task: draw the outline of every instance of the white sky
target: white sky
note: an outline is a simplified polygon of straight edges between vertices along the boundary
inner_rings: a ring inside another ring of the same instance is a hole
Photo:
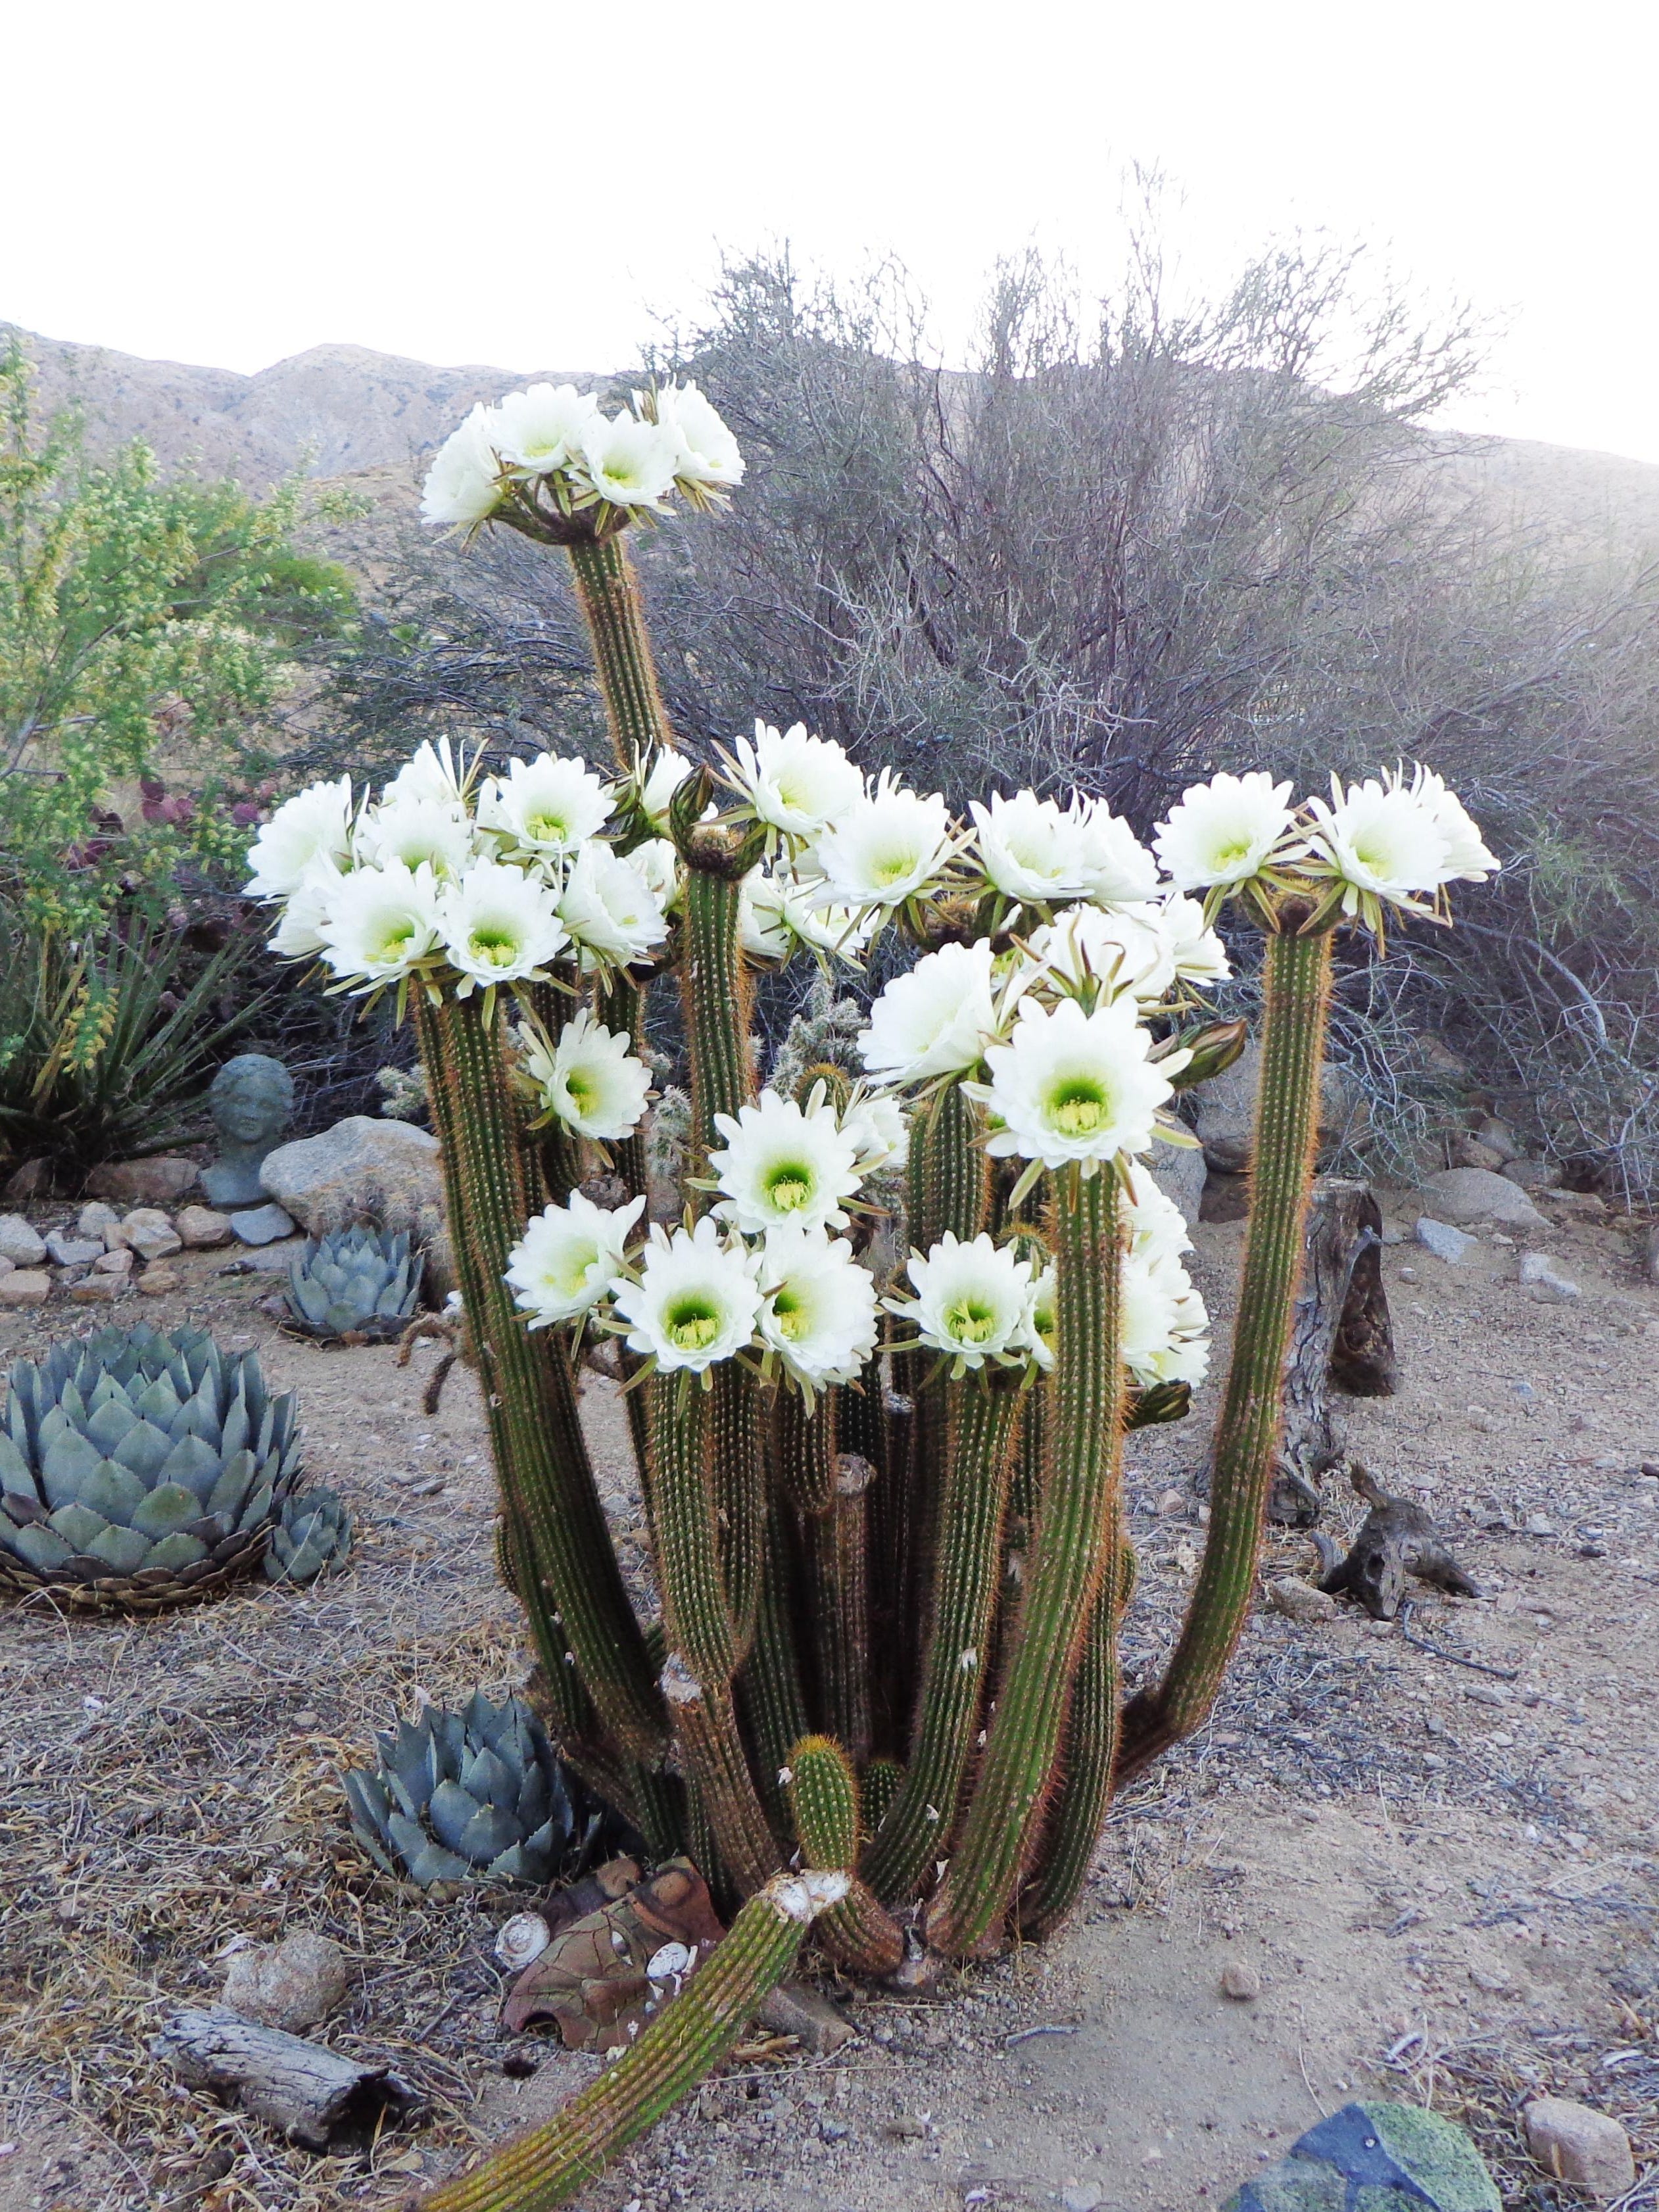
[[[1298,225],[1372,243],[1431,297],[1461,295],[1504,322],[1487,394],[1459,423],[1659,459],[1659,188],[1655,155],[1659,10],[1602,0],[629,0],[611,9],[492,0],[438,8],[423,0],[85,0],[53,9],[9,0],[0,58],[9,205],[0,231],[0,319],[128,351],[251,370],[323,341],[348,341],[443,362],[604,368],[626,360],[659,311],[695,302],[717,251],[787,238],[799,257],[837,267],[895,248],[933,300],[940,341],[958,356],[989,261],[1035,239],[1103,282],[1116,262],[1121,175],[1133,161],[1157,163],[1183,191],[1182,252],[1192,276],[1219,276],[1272,232]]]

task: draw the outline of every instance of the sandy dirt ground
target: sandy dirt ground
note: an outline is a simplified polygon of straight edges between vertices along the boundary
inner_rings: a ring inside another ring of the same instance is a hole
[[[1630,2207],[1659,2204],[1659,1951],[1655,1937],[1659,1644],[1659,1295],[1639,1281],[1626,1234],[1577,1213],[1532,1238],[1583,1291],[1570,1304],[1540,1304],[1516,1280],[1519,1250],[1487,1233],[1461,1267],[1397,1241],[1385,1255],[1403,1376],[1398,1396],[1349,1407],[1351,1446],[1386,1486],[1421,1498],[1487,1594],[1476,1602],[1419,1591],[1405,1622],[1298,1625],[1263,1605],[1212,1724],[1116,1805],[1082,1910],[1061,1940],[949,1980],[931,2002],[834,1987],[858,2033],[834,2058],[738,2059],[581,2200],[589,2211],[932,2212],[956,2205],[1061,2205],[1066,2212],[1166,2212],[1214,2202],[1352,2093],[1424,2099],[1472,2125],[1515,2207],[1566,2203],[1522,2152],[1516,2113],[1541,2087],[1585,2097],[1630,2126],[1644,2174]],[[200,1320],[300,1391],[310,1470],[347,1496],[360,1530],[351,1570],[305,1593],[251,1586],[216,1604],[148,1623],[88,1622],[10,1607],[0,1623],[0,2212],[393,2203],[477,2145],[550,2110],[595,2066],[538,2035],[501,2040],[492,1936],[514,1900],[412,1901],[367,1867],[344,1826],[337,1778],[400,1709],[522,1682],[526,1656],[511,1603],[494,1581],[490,1483],[472,1379],[458,1369],[434,1417],[420,1409],[432,1346],[400,1370],[388,1350],[327,1352],[282,1338],[260,1307],[270,1279],[221,1275],[224,1255],[202,1255],[151,1320]],[[397,2064],[428,2100],[425,2119],[354,2158],[316,2159],[179,2087],[148,2047],[170,2012],[216,1996],[228,1948],[305,1926],[336,1935],[354,1959],[353,1998],[323,2033],[343,2051]],[[1212,1387],[1187,1425],[1131,1439],[1129,1490],[1144,1573],[1125,1637],[1132,1668],[1152,1668],[1178,1618],[1204,1532],[1189,1484],[1214,1407]],[[636,1563],[641,1535],[615,1404],[596,1380],[586,1401],[623,1559]],[[1243,1231],[1201,1229],[1197,1271],[1224,1328]],[[87,1318],[59,1309],[0,1319],[7,1358]],[[1266,1571],[1311,1573],[1307,1540],[1279,1533]],[[1334,1494],[1325,1525],[1351,1534],[1364,1508]],[[1225,1967],[1255,1969],[1255,1999],[1223,1995]],[[1389,1209],[1395,1234],[1410,1231],[1405,1194]]]

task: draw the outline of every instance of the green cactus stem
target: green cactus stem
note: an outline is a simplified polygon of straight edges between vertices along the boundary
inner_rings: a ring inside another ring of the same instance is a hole
[[[788,1812],[781,1776],[792,1746],[809,1732],[810,1724],[802,1683],[792,1600],[791,1561],[781,1500],[775,1500],[768,1521],[767,1554],[754,1646],[738,1677],[738,1693],[745,1739],[753,1747],[758,1789],[779,1834],[788,1832]]]
[[[1120,1354],[1121,1255],[1119,1187],[1109,1168],[1085,1180],[1074,1164],[1053,1178],[1052,1239],[1056,1256],[1056,1350],[1047,1424],[1047,1464],[1020,1608],[976,1788],[946,1878],[927,1915],[928,1939],[945,1953],[970,1953],[1009,1909],[1018,1874],[1034,1838],[1058,1753],[1069,1692],[1097,1589],[1109,1563],[1119,1505],[1123,1380]]]
[[[870,1679],[872,1659],[867,1598],[867,1493],[875,1479],[875,1468],[856,1454],[836,1454],[832,1499],[827,1510],[804,1522],[810,1616],[813,1625],[817,1693],[829,1729],[845,1745],[854,1761],[861,1765],[869,1756],[872,1740]],[[832,1406],[822,1402],[815,1419],[827,1426],[834,1420]]]
[[[887,1757],[877,1757],[865,1769],[861,1778],[864,1820],[870,1833],[878,1832],[903,1780],[904,1769],[901,1763]]]
[[[422,2199],[422,2212],[552,2212],[597,2177],[613,2156],[663,2116],[734,2047],[757,2007],[792,1967],[812,1921],[845,1894],[845,1875],[817,1873],[776,1876],[744,1905],[725,1937],[630,2048],[546,2123],[509,2142],[469,2174],[441,2185]]]
[[[1212,1707],[1246,1619],[1253,1594],[1282,1419],[1284,1370],[1303,1267],[1306,1212],[1317,1137],[1320,1087],[1331,978],[1331,938],[1328,932],[1303,937],[1287,932],[1267,936],[1265,962],[1261,1073],[1255,1115],[1249,1213],[1231,1358],[1215,1442],[1207,1540],[1181,1636],[1161,1683],[1130,1701],[1124,1711],[1118,1755],[1119,1784],[1201,1724]]]
[[[623,1585],[588,1461],[568,1352],[551,1331],[532,1339],[503,1280],[510,1252],[538,1202],[505,1064],[501,1021],[477,995],[435,1002],[422,993],[414,997],[416,1022],[441,1152],[449,1219],[463,1228],[454,1241],[462,1296],[477,1358],[492,1448],[508,1519],[522,1553],[523,1592],[550,1678],[563,1674],[569,1652],[584,1689],[624,1753],[646,1765],[654,1763],[666,1743],[665,1720],[641,1632]]]
[[[584,1179],[581,1141],[556,1118],[538,1131],[535,1137],[543,1184],[547,1200],[562,1206]],[[547,982],[529,986],[528,1004],[550,1046],[556,1047],[561,1035],[578,1012],[579,1002],[569,994]]]
[[[865,1873],[878,1898],[893,1904],[914,1895],[926,1869],[943,1853],[951,1832],[988,1679],[993,1620],[1001,1572],[1015,1420],[1021,1401],[1018,1376],[1008,1370],[967,1379],[945,1394],[947,1425],[927,1649],[918,1703],[915,1739],[902,1786],[888,1810],[868,1854]]]
[[[678,1657],[672,1655],[661,1678],[662,1689],[688,1775],[699,1794],[721,1865],[743,1896],[753,1895],[777,1871],[781,1856],[754,1785],[729,1686],[700,1682]]]
[[[853,1879],[847,1896],[822,1916],[814,1933],[837,1964],[862,1973],[884,1977],[895,1972],[904,1958],[903,1933],[854,1873],[861,1838],[858,1782],[842,1746],[829,1736],[811,1735],[797,1743],[790,1753],[788,1792],[793,1826],[804,1863],[845,1870]]]
[[[658,749],[672,745],[672,734],[661,695],[636,575],[620,533],[602,539],[574,539],[568,547],[578,599],[588,629],[616,758],[623,774],[639,764],[647,769]]]

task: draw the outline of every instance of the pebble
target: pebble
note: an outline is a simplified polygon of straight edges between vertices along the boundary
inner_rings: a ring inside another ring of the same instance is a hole
[[[1462,1264],[1471,1253],[1478,1249],[1478,1240],[1457,1228],[1429,1217],[1422,1217],[1416,1221],[1415,1232],[1418,1242],[1436,1256],[1450,1264]]]
[[[137,1279],[137,1287],[142,1295],[163,1296],[179,1288],[182,1279],[176,1270],[157,1265],[147,1267]]]
[[[1610,2203],[1635,2187],[1636,2171],[1630,2138],[1619,2121],[1572,2100],[1544,2096],[1526,2106],[1523,2119],[1528,2149],[1541,2167],[1553,2177],[1585,2191],[1596,2203]]]
[[[182,1243],[168,1216],[159,1208],[146,1207],[131,1210],[111,1233],[112,1240],[129,1248],[147,1261],[166,1257],[180,1250]]]
[[[223,2001],[232,2010],[269,2027],[295,2034],[324,2020],[343,2001],[349,1985],[349,1965],[345,1952],[331,1939],[314,1930],[301,1930],[273,1946],[253,1945],[233,1955],[224,1986]]]
[[[44,1271],[17,1267],[0,1279],[0,1307],[19,1307],[40,1303],[47,1297],[52,1287],[51,1279]]]
[[[1509,1692],[1501,1687],[1476,1683],[1463,1685],[1462,1695],[1468,1701],[1487,1707],[1502,1707],[1509,1703]]]
[[[131,1249],[120,1247],[104,1252],[94,1264],[94,1273],[119,1276],[129,1274],[133,1268],[133,1255]]]
[[[10,1260],[16,1267],[28,1268],[37,1267],[47,1258],[46,1243],[27,1220],[18,1214],[0,1215],[0,1255]]]
[[[1582,1295],[1580,1286],[1570,1279],[1558,1273],[1546,1254],[1530,1250],[1522,1255],[1518,1279],[1538,1302],[1564,1303],[1577,1299]]]
[[[235,1212],[229,1216],[230,1227],[236,1237],[245,1243],[255,1246],[265,1245],[295,1234],[295,1224],[291,1216],[280,1206],[271,1203],[259,1207]]]
[[[1219,1986],[1223,1994],[1231,2000],[1241,2002],[1251,2002],[1261,1996],[1263,1986],[1261,1975],[1254,1966],[1243,1960],[1234,1960],[1228,1963],[1222,1972]]]
[[[1183,1493],[1178,1489],[1172,1487],[1162,1493],[1158,1503],[1158,1512],[1164,1516],[1179,1514],[1183,1510],[1186,1502]]]
[[[1524,1524],[1524,1533],[1532,1536],[1542,1538],[1553,1537],[1559,1533],[1555,1525],[1543,1513],[1535,1513],[1528,1516]]]
[[[1314,1625],[1334,1620],[1338,1610],[1336,1598],[1295,1576],[1279,1577],[1267,1584],[1267,1594],[1271,1606],[1300,1625]]]
[[[1102,2190],[1092,2183],[1068,2186],[1061,2194],[1062,2212],[1097,2212],[1104,2202]]]
[[[173,1225],[185,1247],[191,1249],[206,1249],[226,1244],[231,1241],[233,1232],[230,1217],[225,1213],[201,1205],[190,1205],[182,1208],[175,1217]]]
[[[46,1254],[54,1265],[67,1267],[89,1265],[102,1255],[104,1248],[101,1241],[75,1237],[64,1231],[54,1231],[47,1235],[45,1243]]]

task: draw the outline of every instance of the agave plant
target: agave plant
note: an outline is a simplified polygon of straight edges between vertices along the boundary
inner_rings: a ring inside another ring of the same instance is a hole
[[[303,1585],[343,1566],[352,1547],[352,1525],[349,1513],[336,1491],[321,1486],[289,1496],[283,1504],[280,1517],[273,1526],[263,1566],[267,1579]]]
[[[412,1251],[407,1232],[391,1233],[360,1224],[309,1243],[304,1253],[291,1261],[286,1297],[293,1329],[322,1340],[384,1340],[399,1334],[417,1310],[425,1257]]]
[[[574,1878],[595,1857],[638,1842],[612,1809],[593,1796],[556,1755],[540,1723],[522,1699],[512,1696],[498,1707],[477,1692],[461,1712],[428,1706],[415,1722],[400,1722],[395,1734],[377,1736],[378,1766],[349,1771],[343,1778],[353,1830],[369,1855],[386,1872],[404,1875],[422,1887],[469,1881],[538,1885]]]
[[[271,1396],[253,1352],[225,1353],[206,1332],[187,1328],[166,1334],[143,1324],[57,1343],[39,1364],[21,1360],[11,1369],[0,1435],[0,1585],[23,1591],[47,1586],[65,1602],[102,1609],[154,1610],[205,1593],[258,1565],[299,1470],[294,1395]]]

